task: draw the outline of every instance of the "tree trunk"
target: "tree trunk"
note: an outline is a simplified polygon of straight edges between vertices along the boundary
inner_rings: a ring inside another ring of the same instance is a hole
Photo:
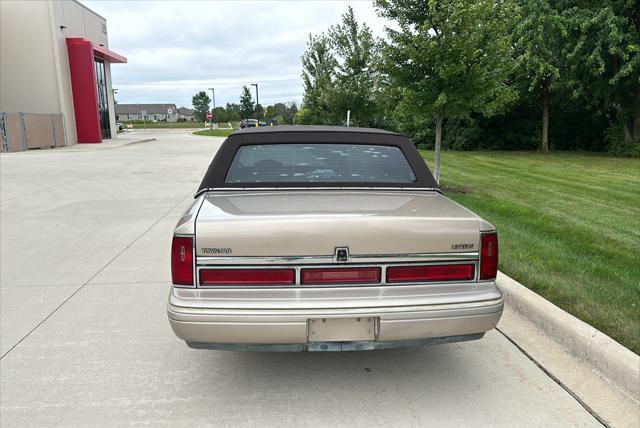
[[[440,183],[440,165],[441,147],[442,127],[444,116],[441,112],[436,115],[436,121],[435,144],[435,158],[434,162],[435,166],[435,179],[438,184]]]
[[[633,142],[633,124],[631,119],[630,119],[623,121],[623,133],[624,141],[625,145],[630,146]]]
[[[640,142],[640,85],[636,85],[633,109],[631,116],[626,119],[623,124],[624,138],[625,144],[629,146]]]
[[[548,88],[545,87],[543,90],[542,109],[542,119],[543,123],[542,130],[542,137],[541,148],[542,152],[548,152],[549,150],[548,130],[549,126],[549,95]]]

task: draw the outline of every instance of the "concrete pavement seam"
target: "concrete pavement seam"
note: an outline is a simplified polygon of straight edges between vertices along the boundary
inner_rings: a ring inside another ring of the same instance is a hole
[[[570,395],[590,414],[601,424],[606,427],[610,427],[595,411],[566,385],[557,377],[548,370],[522,347],[514,340],[498,327],[494,328],[503,336],[542,371],[545,374],[552,380],[562,388]]]
[[[156,225],[168,215],[186,199],[194,193],[190,192],[188,195],[182,198],[173,206],[131,242],[128,244],[95,273],[53,310],[24,336],[9,349],[0,357],[0,361],[19,345],[54,314],[97,276],[109,266]]]
[[[566,312],[549,301],[503,273],[499,271],[497,282],[504,294],[506,303],[523,316],[528,319],[572,355],[600,374],[620,390],[637,401],[640,396],[640,357],[633,352],[598,330]]]

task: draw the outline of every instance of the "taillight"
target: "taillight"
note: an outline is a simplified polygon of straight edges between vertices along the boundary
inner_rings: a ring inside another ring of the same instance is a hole
[[[301,270],[301,285],[308,285],[344,284],[376,284],[380,283],[381,277],[381,268],[377,267],[367,267],[355,268],[309,268]]]
[[[174,236],[172,241],[171,260],[172,282],[177,285],[194,285],[193,270],[193,252],[192,237],[184,237]]]
[[[498,238],[496,232],[490,232],[481,234],[481,244],[480,267],[480,280],[488,280],[495,279],[497,275],[498,265]]]
[[[200,285],[293,285],[295,281],[295,273],[294,269],[240,269],[230,268],[228,269],[205,269],[200,271]]]
[[[422,282],[451,281],[457,281],[472,280],[474,277],[474,264],[460,264],[458,265],[435,265],[413,266],[400,266],[387,268],[387,283]]]

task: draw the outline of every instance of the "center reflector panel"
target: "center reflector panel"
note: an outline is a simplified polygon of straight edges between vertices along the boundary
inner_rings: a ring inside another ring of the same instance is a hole
[[[377,267],[354,267],[352,268],[312,268],[302,269],[301,274],[301,284],[305,285],[349,284],[378,284],[381,280],[381,268]]]

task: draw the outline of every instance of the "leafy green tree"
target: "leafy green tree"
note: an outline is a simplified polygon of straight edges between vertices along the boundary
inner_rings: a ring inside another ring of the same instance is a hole
[[[194,117],[196,121],[205,122],[207,114],[211,102],[210,98],[205,91],[201,91],[192,96],[192,104],[194,111]]]
[[[399,104],[396,110],[400,117],[421,118],[432,118],[435,122],[435,178],[439,180],[443,121],[447,118],[465,118],[475,111],[488,116],[497,113],[516,97],[515,90],[505,82],[511,70],[511,57],[512,49],[509,23],[516,11],[511,0],[433,0],[425,1],[403,0],[375,0],[380,15],[395,21],[399,29],[387,28],[388,42],[384,45],[385,65],[392,85],[402,89],[399,94]]]
[[[272,107],[273,113],[273,117],[280,116],[284,117],[287,113],[287,109],[288,109],[287,105],[283,103],[275,103]]]
[[[275,103],[275,104],[267,106],[265,110],[264,116],[265,120],[271,121],[277,124],[285,124],[285,118],[284,118],[287,107],[284,103]]]
[[[227,110],[223,107],[217,107],[212,111],[213,116],[213,120],[216,122],[228,122],[229,120]]]
[[[338,60],[336,65],[334,89],[331,99],[331,108],[336,118],[345,118],[348,110],[351,110],[351,119],[354,124],[364,126],[370,126],[374,124],[377,107],[375,96],[377,92],[377,71],[375,66],[378,62],[378,50],[370,28],[365,24],[359,24],[355,17],[353,9],[349,6],[340,23],[331,27],[328,33],[332,47]]]
[[[270,105],[266,107],[264,116],[266,120],[274,119],[276,116],[274,109],[274,105]]]
[[[330,109],[330,103],[331,93],[333,89],[334,71],[336,65],[336,61],[332,52],[329,39],[324,33],[317,36],[310,35],[307,44],[307,49],[301,57],[303,71],[302,76],[304,91],[303,102],[304,108],[300,113],[297,122],[303,124],[329,124],[331,120]]]
[[[558,85],[561,77],[566,74],[566,62],[563,50],[567,39],[566,21],[562,13],[551,5],[548,0],[519,0],[521,19],[516,26],[514,32],[514,42],[519,71],[519,77],[528,83],[528,91],[539,98],[542,108],[542,133],[541,150],[545,152],[549,150],[549,124],[550,94],[553,88]]]
[[[284,113],[284,122],[287,124],[295,124],[295,117],[299,109],[297,103],[294,101],[291,102],[286,104],[286,109]]]
[[[267,120],[272,121],[280,125],[289,124],[293,124],[293,118],[298,111],[297,105],[295,101],[288,103],[283,103],[279,102],[272,105],[267,106],[265,110],[264,118]]]
[[[241,120],[240,119],[240,105],[237,103],[227,103],[225,109],[227,113],[227,117],[228,121],[232,122]]]
[[[373,126],[377,124],[378,103],[376,99],[380,92],[379,81],[379,50],[371,31],[367,25],[358,23],[352,8],[348,8],[342,16],[340,23],[329,28],[328,32],[315,36],[310,36],[306,51],[302,57],[304,93],[303,107],[296,115],[298,123],[335,124],[342,124],[346,122],[347,111],[351,111],[351,123],[364,126]]]
[[[263,119],[264,117],[265,112],[264,107],[260,104],[256,104],[255,109],[255,118],[259,120]]]
[[[570,85],[577,99],[590,105],[607,115],[611,123],[621,129],[620,136],[625,151],[635,150],[640,153],[640,7],[636,0],[567,0],[567,16],[571,41],[568,56],[571,72]]]
[[[247,119],[251,118],[254,114],[255,109],[255,105],[252,99],[251,92],[248,87],[243,85],[242,89],[242,93],[240,97],[240,104],[239,114],[241,119]]]

